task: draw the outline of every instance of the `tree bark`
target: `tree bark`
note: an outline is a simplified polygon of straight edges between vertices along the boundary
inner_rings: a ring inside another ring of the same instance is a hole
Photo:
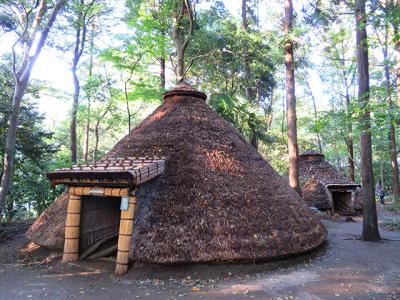
[[[241,10],[242,24],[242,28],[245,30],[249,29],[248,28],[247,11],[247,0],[242,0]]]
[[[160,87],[163,92],[165,89],[166,84],[165,69],[165,60],[164,58],[160,58],[159,60],[160,64]]]
[[[300,193],[298,161],[298,156],[297,127],[296,105],[295,88],[294,65],[294,46],[293,42],[289,36],[292,32],[293,24],[293,5],[292,0],[285,0],[285,23],[284,25],[286,37],[285,52],[286,78],[286,90],[287,108],[288,130],[289,173],[289,184],[296,192]]]
[[[78,71],[76,69],[77,67],[75,63],[72,67],[72,73],[74,89],[73,97],[73,101],[71,113],[70,134],[70,142],[71,160],[72,164],[76,164],[77,160],[77,113],[79,101],[80,87],[79,79],[76,72]]]
[[[348,174],[348,178],[354,182],[355,180],[355,169],[354,156],[354,152],[353,129],[352,123],[350,119],[351,118],[350,97],[349,91],[349,87],[346,86],[346,108],[348,120],[347,130],[347,134],[346,143],[348,151],[348,161],[349,167]]]
[[[43,48],[47,39],[49,33],[55,21],[57,15],[66,3],[66,0],[59,0],[54,5],[46,23],[44,26],[33,52],[33,43],[43,21],[44,16],[47,11],[47,2],[42,0],[39,5],[39,10],[31,27],[30,42],[23,42],[25,47],[23,58],[20,69],[16,70],[18,64],[16,63],[17,57],[13,46],[13,70],[15,82],[14,92],[12,102],[12,110],[8,122],[8,126],[3,164],[3,172],[1,177],[0,190],[0,218],[2,216],[6,198],[10,188],[14,165],[16,137],[17,133],[19,115],[21,102],[27,88],[33,67]],[[22,40],[18,40],[15,45],[19,42]]]
[[[397,96],[397,106],[400,107],[400,40],[398,40],[395,45],[396,53],[396,78]],[[394,30],[394,34],[395,36],[399,36],[399,34],[398,25],[396,24],[393,25]]]
[[[85,141],[84,156],[84,160],[86,164],[88,161],[89,146],[90,136],[90,127],[91,109],[91,99],[92,98],[88,97],[88,108],[86,124],[85,131]]]
[[[314,112],[314,117],[316,121],[318,118],[318,114],[316,105],[316,101],[314,95],[312,91],[309,83],[307,79],[305,82],[308,89],[310,93],[312,100]],[[323,153],[322,148],[320,136],[318,132],[316,133],[319,150],[319,151],[321,154]]]
[[[255,95],[254,90],[250,85],[250,80],[251,74],[249,56],[247,49],[243,49],[244,63],[244,69],[245,89],[246,97],[249,102],[254,103],[256,99]],[[244,31],[248,31],[249,25],[248,26],[247,9],[247,0],[242,0],[241,12],[242,22],[242,28]],[[258,149],[258,135],[256,129],[257,128],[251,128],[251,131],[250,142],[255,149]]]
[[[95,126],[95,143],[93,155],[93,163],[95,163],[97,159],[98,148],[99,142],[99,129],[101,121],[103,120],[111,108],[111,102],[110,102],[103,113],[98,119]]]
[[[131,68],[128,78],[124,81],[124,94],[126,107],[128,120],[128,134],[131,130],[131,124],[132,114],[130,110],[129,101],[128,85],[130,81],[132,78],[133,74],[136,64]]]
[[[85,134],[84,160],[86,164],[88,161],[89,146],[90,138],[90,129],[91,109],[91,94],[87,95],[88,99],[88,111],[86,123]],[[93,61],[94,41],[94,35],[95,27],[94,23],[92,23],[92,27],[90,35],[90,50],[89,71],[88,78],[91,79],[93,71]]]
[[[71,162],[76,165],[77,159],[77,111],[79,102],[80,88],[79,79],[77,75],[77,70],[78,64],[83,53],[85,46],[87,31],[88,22],[87,20],[88,14],[93,5],[95,4],[96,0],[93,0],[86,5],[84,0],[79,0],[79,5],[77,13],[77,18],[75,28],[75,43],[73,51],[73,56],[72,65],[71,69],[72,73],[74,89],[73,97],[73,101],[71,113],[70,134],[70,140]]]
[[[14,162],[16,142],[16,137],[18,124],[18,120],[20,109],[21,102],[26,89],[29,78],[28,76],[22,83],[17,78],[16,80],[15,87],[12,104],[12,110],[9,118],[4,157],[3,164],[3,173],[1,178],[0,191],[0,217],[3,211],[6,199],[11,183],[12,176],[14,169]]]
[[[185,67],[184,55],[187,47],[189,43],[192,38],[194,33],[195,13],[190,0],[182,0],[182,4],[179,10],[175,14],[175,20],[174,25],[172,31],[172,37],[176,47],[176,65],[174,66],[176,77],[176,83],[178,84],[184,81],[187,71]],[[183,24],[183,17],[187,16],[189,23],[189,29],[187,35],[182,28],[186,25]]]
[[[360,118],[361,128],[360,148],[361,156],[361,175],[363,190],[363,227],[361,239],[367,241],[380,241],[380,236],[378,226],[375,198],[372,157],[372,145],[370,129],[371,129],[370,108],[368,107],[369,101],[369,72],[368,51],[366,23],[365,0],[356,0],[355,7],[356,31],[357,60],[358,74],[358,99],[361,110],[362,110]]]
[[[393,110],[394,108],[392,98],[392,92],[390,80],[390,71],[388,63],[388,49],[386,45],[383,53],[384,55],[384,60],[385,84],[387,96],[387,101],[389,112],[390,119],[389,130],[390,150],[392,175],[392,179],[393,199],[396,199],[400,189],[399,174],[397,156],[396,133],[394,124],[393,119]]]
[[[95,163],[97,159],[98,148],[99,140],[99,129],[100,121],[99,119],[96,123],[95,128],[95,142],[93,154],[93,163]]]
[[[79,0],[80,6],[78,9],[77,17],[77,21],[75,37],[75,43],[73,53],[73,57],[71,70],[73,79],[74,91],[73,96],[73,100],[71,113],[70,134],[70,144],[71,160],[72,164],[77,164],[77,113],[79,101],[80,90],[80,86],[79,79],[77,75],[77,67],[83,51],[85,43],[87,26],[86,21],[86,16],[87,12],[83,12],[84,0]],[[93,2],[90,6],[95,2]]]

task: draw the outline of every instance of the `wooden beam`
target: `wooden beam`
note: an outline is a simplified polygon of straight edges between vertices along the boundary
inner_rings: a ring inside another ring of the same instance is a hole
[[[123,179],[96,179],[74,178],[64,178],[62,179],[51,179],[52,184],[57,185],[61,184],[74,185],[85,184],[89,185],[102,186],[111,185],[118,186],[129,186],[130,184],[129,180]]]
[[[70,187],[69,189],[69,193],[81,196],[103,196],[122,197],[126,196],[125,197],[129,195],[129,189],[127,188],[114,188],[92,187]]]
[[[65,235],[64,250],[62,262],[66,263],[78,261],[79,257],[79,245],[80,223],[81,200],[81,196],[74,194],[70,192],[69,202],[68,203],[66,223],[65,230]]]
[[[122,275],[128,271],[129,255],[131,244],[133,230],[133,226],[136,207],[136,196],[134,195],[129,197],[129,201],[128,210],[121,210],[121,217],[119,234],[118,245],[117,259],[115,271],[115,275]]]

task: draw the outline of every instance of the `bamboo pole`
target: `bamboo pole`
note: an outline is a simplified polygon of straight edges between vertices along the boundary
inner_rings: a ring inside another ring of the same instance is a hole
[[[128,271],[129,255],[130,248],[131,244],[133,229],[134,218],[136,207],[136,198],[134,194],[129,197],[129,204],[127,210],[122,210],[121,213],[120,227],[119,231],[118,248],[117,259],[115,271],[115,275],[122,275]]]
[[[64,250],[62,262],[65,263],[74,262],[79,259],[79,244],[80,222],[81,201],[81,197],[73,194],[70,194],[68,206],[67,211],[67,215],[65,231],[65,237]]]

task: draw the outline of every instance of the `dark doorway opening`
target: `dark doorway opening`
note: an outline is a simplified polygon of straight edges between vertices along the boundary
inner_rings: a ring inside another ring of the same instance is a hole
[[[341,213],[351,213],[351,193],[349,192],[342,192],[334,191],[336,192],[332,192],[333,208],[334,212]]]
[[[117,197],[89,196],[82,196],[81,207],[80,236],[80,251],[81,253],[97,242],[105,238],[118,234],[120,222],[120,208],[121,198]]]

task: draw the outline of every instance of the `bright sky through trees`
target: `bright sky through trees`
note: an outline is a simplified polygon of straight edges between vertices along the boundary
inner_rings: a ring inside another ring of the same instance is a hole
[[[59,91],[59,94],[65,93],[65,100],[60,97],[53,97],[52,92],[43,94],[38,102],[39,110],[46,114],[46,125],[51,128],[54,123],[66,117],[70,108],[70,95],[73,88],[70,70],[70,59],[66,60],[61,57],[61,53],[52,48],[46,47],[37,62],[32,73],[32,79],[47,81],[51,87]],[[282,12],[282,8],[276,3],[271,3],[268,1],[260,1],[257,12],[260,19],[259,26],[263,28],[270,28],[274,26],[279,26],[279,24],[272,24],[267,16],[265,12],[272,15],[278,15]],[[310,84],[317,101],[317,106],[323,107],[327,102],[327,96],[324,96],[323,89],[323,85],[317,73],[314,71],[310,73]],[[236,1],[224,0],[226,7],[239,21],[241,1]],[[0,52],[9,51],[13,39],[9,34],[5,34],[2,38],[2,44]],[[114,8],[114,15],[117,17],[122,17],[123,1]],[[127,31],[125,24],[122,24],[120,28],[113,27],[113,33]],[[302,5],[302,1],[296,1],[295,8],[299,13]],[[312,55],[314,63],[318,64],[320,59],[318,55]],[[171,79],[173,75],[171,69],[167,74]],[[208,7],[209,5],[206,3],[200,6]],[[102,43],[107,44],[103,37]],[[301,88],[296,92],[302,93]]]

